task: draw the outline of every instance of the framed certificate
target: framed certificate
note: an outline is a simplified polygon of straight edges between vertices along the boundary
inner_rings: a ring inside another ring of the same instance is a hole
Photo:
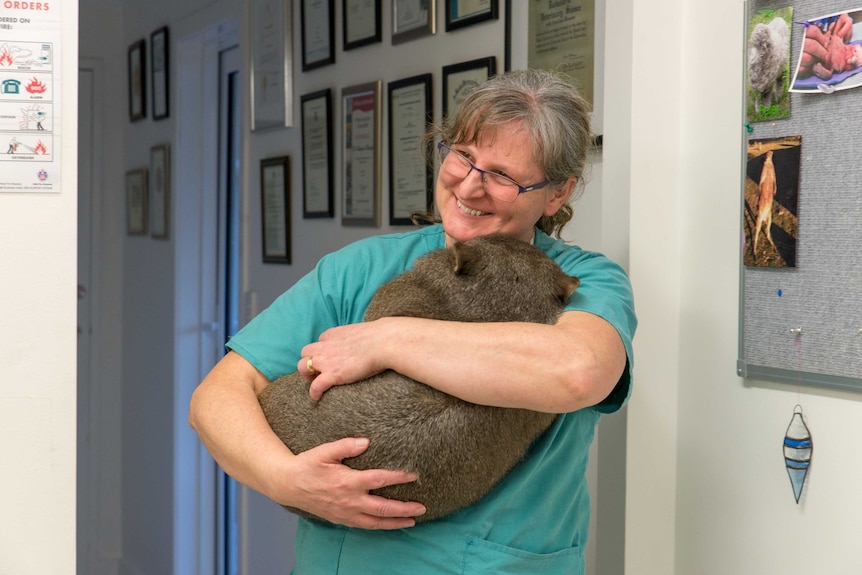
[[[170,148],[168,143],[150,147],[150,166],[149,171],[150,175],[149,188],[150,222],[151,234],[152,238],[168,239],[169,235],[170,197],[171,180],[170,171]]]
[[[335,55],[333,42],[334,38],[334,0],[300,0],[301,4],[302,70],[307,71],[321,67],[335,62]]]
[[[289,192],[290,185],[289,172],[289,157],[283,156],[261,160],[261,206],[262,228],[262,254],[264,263],[291,263],[290,211]]]
[[[381,8],[382,0],[343,0],[343,50],[351,50],[366,45],[381,42]]]
[[[392,0],[392,44],[395,45],[429,35],[433,35],[436,31],[436,0]]]
[[[250,77],[251,81],[251,127],[252,131],[293,126],[292,96],[293,85],[292,78],[292,0],[250,0],[250,14],[249,14],[252,61]]]
[[[330,88],[301,96],[303,167],[303,218],[319,218],[334,217],[333,197],[332,128],[331,117],[332,97]]]
[[[446,21],[445,28],[447,32],[476,24],[482,22],[498,18],[498,0],[445,0]]]
[[[431,210],[433,190],[433,172],[425,158],[429,156],[430,140],[423,150],[422,141],[427,127],[432,121],[432,75],[428,73],[388,83],[389,167],[389,225],[411,225],[411,216],[416,213],[427,212]]]
[[[142,38],[128,47],[128,75],[129,115],[131,123],[146,118],[146,41]]]
[[[153,120],[166,119],[169,115],[169,37],[168,27],[162,27],[151,34],[150,39],[151,61],[151,79]]]
[[[532,0],[528,2],[506,0],[504,62],[504,70],[533,69],[543,69],[556,71],[566,75],[579,90],[581,94],[592,106],[591,122],[593,131],[601,135],[603,128],[603,104],[604,32],[605,10],[604,3],[593,0]]]
[[[126,196],[127,230],[127,235],[145,235],[147,232],[148,212],[147,199],[147,168],[140,168],[126,172]]]
[[[381,182],[381,82],[378,81],[344,88],[342,92],[342,155],[342,223],[346,225],[380,226],[381,212],[380,208]]]
[[[460,104],[472,90],[496,73],[496,60],[493,56],[456,64],[444,66],[442,70],[443,74],[442,87],[443,92],[442,111],[444,117],[454,114]]]

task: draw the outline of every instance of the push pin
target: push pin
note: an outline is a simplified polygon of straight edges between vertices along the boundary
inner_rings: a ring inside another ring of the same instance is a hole
[[[803,331],[804,330],[800,327],[796,328],[790,328],[790,333],[798,336],[802,335]]]

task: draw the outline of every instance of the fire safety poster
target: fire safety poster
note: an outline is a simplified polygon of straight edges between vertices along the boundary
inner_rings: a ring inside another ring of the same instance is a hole
[[[61,184],[60,169],[61,133],[61,36],[60,1],[36,2],[13,0],[0,0],[0,193],[35,192],[59,193]]]

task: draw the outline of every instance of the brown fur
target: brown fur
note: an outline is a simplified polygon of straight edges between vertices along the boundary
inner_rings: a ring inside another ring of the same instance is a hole
[[[520,460],[533,440],[552,423],[556,416],[527,410],[489,407],[467,403],[390,370],[359,382],[330,388],[318,403],[309,399],[308,384],[298,372],[278,378],[260,394],[259,399],[271,427],[295,454],[346,437],[368,437],[371,445],[365,453],[343,462],[356,469],[400,469],[418,473],[416,482],[382,488],[372,492],[391,499],[422,502],[428,511],[416,521],[430,521],[478,501]],[[538,248],[507,236],[487,236],[430,253],[417,261],[414,268],[379,288],[365,315],[368,321],[387,316],[411,316],[454,321],[487,322],[522,321],[553,324],[580,281],[566,274]],[[314,517],[301,510],[288,508],[307,517]]]

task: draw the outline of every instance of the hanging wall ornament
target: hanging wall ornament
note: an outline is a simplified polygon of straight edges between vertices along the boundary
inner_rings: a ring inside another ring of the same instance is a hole
[[[794,494],[795,499],[798,504],[809,469],[813,449],[813,445],[810,434],[803,417],[801,405],[796,405],[792,418],[785,435],[783,446],[785,462]]]

